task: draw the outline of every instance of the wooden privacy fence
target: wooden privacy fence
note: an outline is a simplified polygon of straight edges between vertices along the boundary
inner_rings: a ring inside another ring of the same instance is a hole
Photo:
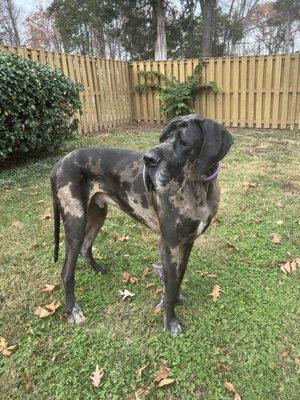
[[[40,50],[35,50],[19,47],[8,47],[0,46],[0,50],[4,50],[50,66],[62,69],[63,73],[68,76],[74,81],[83,85],[83,89],[80,93],[80,99],[82,103],[82,115],[78,117],[80,121],[79,128],[79,133],[86,133],[96,131],[103,128],[108,128],[132,121],[131,103],[129,81],[129,63],[124,61],[111,60],[88,56],[83,56]]]
[[[203,68],[202,83],[214,81],[220,89],[219,93],[209,92],[203,92],[197,96],[194,105],[195,112],[218,121],[226,126],[283,129],[300,129],[300,54],[293,55],[232,57],[209,58]],[[72,55],[62,53],[28,49],[20,47],[0,47],[0,50],[7,51],[27,57],[35,61],[59,68],[74,81],[83,84],[83,89],[80,94],[83,107],[83,114],[80,118],[80,133],[86,133],[115,126],[134,121],[148,123],[164,123],[165,121],[159,110],[160,105],[156,91],[152,89],[142,93],[137,92],[135,86],[145,82],[145,78],[138,71],[156,71],[176,77],[180,82],[184,82],[198,63],[197,59],[173,61],[148,61],[132,62],[109,60],[96,57]]]
[[[207,91],[197,95],[194,105],[195,112],[224,124],[225,126],[242,127],[295,129],[300,127],[300,79],[299,54],[294,55],[274,56],[261,56],[208,58],[202,72],[202,83],[214,81],[220,89],[219,93]],[[172,75],[183,83],[200,61],[192,59],[191,60],[169,61],[156,62],[152,61],[132,62],[130,72],[133,85],[133,118],[138,121],[153,122],[164,122],[159,113],[159,102],[155,89],[140,93],[134,91],[134,87],[145,82],[145,77],[138,71],[157,71],[168,76]]]

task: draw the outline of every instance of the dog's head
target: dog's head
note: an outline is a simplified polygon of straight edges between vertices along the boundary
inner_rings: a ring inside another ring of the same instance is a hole
[[[221,160],[227,153],[233,143],[233,139],[230,133],[221,125],[209,119],[205,119],[195,114],[192,114],[184,116],[176,117],[171,120],[159,138],[160,144],[148,152],[144,154],[144,183],[147,190],[158,192],[167,186],[173,180],[179,183],[182,183],[187,173],[191,172],[196,175],[193,179],[204,179],[214,168],[217,162]]]

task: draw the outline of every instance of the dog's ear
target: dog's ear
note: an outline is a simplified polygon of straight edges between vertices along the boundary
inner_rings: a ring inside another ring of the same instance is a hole
[[[162,143],[167,140],[171,133],[175,130],[179,128],[181,123],[182,123],[182,117],[175,117],[169,122],[162,133],[159,138],[159,142]]]
[[[215,162],[222,160],[228,152],[230,148],[233,143],[233,138],[231,134],[225,128],[225,127],[211,120],[205,120],[199,123],[200,130],[202,131],[203,137],[203,143],[200,152],[198,160],[198,170],[200,175],[206,174]]]
[[[181,127],[186,126],[188,125],[190,121],[196,121],[199,123],[204,121],[203,117],[199,115],[195,114],[190,114],[188,115],[187,115],[175,117],[170,121],[162,133],[159,139],[159,142],[162,143],[167,140],[171,133],[177,129]]]

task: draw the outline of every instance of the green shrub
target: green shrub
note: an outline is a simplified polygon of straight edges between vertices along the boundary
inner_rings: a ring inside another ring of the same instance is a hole
[[[63,140],[73,135],[77,129],[78,122],[73,114],[80,110],[79,92],[80,86],[74,83],[59,70],[37,63],[25,58],[0,51],[0,160],[12,154],[21,154],[43,150],[51,150],[57,148]]]
[[[139,73],[145,77],[145,83],[136,86],[136,91],[141,92],[153,89],[159,91],[158,99],[161,100],[160,112],[168,119],[169,119],[175,116],[188,114],[194,112],[193,103],[197,94],[202,91],[212,90],[218,93],[219,89],[215,83],[211,81],[201,85],[202,70],[203,62],[200,60],[198,65],[194,69],[192,75],[187,77],[186,82],[180,82],[173,76],[167,76],[155,71],[139,71]]]

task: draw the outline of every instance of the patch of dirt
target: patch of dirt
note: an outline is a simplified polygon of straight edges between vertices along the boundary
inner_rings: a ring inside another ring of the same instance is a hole
[[[98,131],[89,132],[85,134],[80,135],[83,136],[87,136],[92,137],[101,136],[113,133],[123,131],[121,132],[132,134],[145,134],[149,132],[152,132],[156,130],[161,131],[164,127],[165,126],[161,124],[139,123],[130,123],[126,124],[123,124],[117,127],[110,128],[98,130]]]

